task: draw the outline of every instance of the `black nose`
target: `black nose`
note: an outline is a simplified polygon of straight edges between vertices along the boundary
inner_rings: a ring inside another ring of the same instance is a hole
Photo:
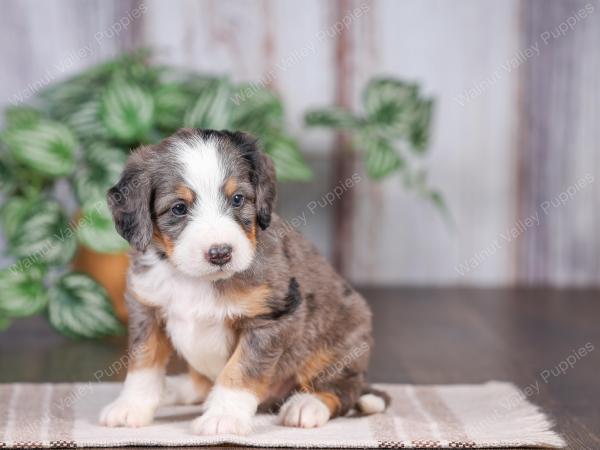
[[[231,260],[232,248],[230,245],[224,244],[218,244],[210,247],[207,254],[207,260],[212,264],[221,266],[225,264]]]

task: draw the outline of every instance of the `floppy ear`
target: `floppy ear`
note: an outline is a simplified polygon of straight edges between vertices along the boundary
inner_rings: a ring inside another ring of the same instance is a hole
[[[149,176],[145,169],[145,165],[139,151],[131,156],[118,183],[108,191],[107,200],[112,213],[116,229],[120,235],[139,251],[145,250],[151,241],[153,229],[150,210],[151,185]]]
[[[276,177],[274,164],[271,157],[257,149],[258,158],[259,162],[256,168],[256,176],[257,180],[256,187],[256,195],[257,219],[259,226],[264,230],[270,225],[272,212],[276,198]]]
[[[251,180],[255,190],[256,198],[257,221],[259,226],[264,230],[270,225],[272,213],[276,198],[276,180],[275,167],[271,158],[259,149],[257,143],[258,139],[248,133],[240,132],[236,132],[234,135],[237,144],[240,145],[244,157],[250,162],[251,168]]]

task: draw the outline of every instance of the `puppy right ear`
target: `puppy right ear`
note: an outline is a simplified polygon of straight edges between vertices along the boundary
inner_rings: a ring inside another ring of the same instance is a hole
[[[112,213],[117,232],[135,248],[140,251],[144,251],[151,241],[153,230],[150,208],[151,192],[152,187],[150,181],[149,175],[146,170],[144,162],[140,155],[137,151],[130,158],[118,183],[109,190],[107,196],[108,205]]]

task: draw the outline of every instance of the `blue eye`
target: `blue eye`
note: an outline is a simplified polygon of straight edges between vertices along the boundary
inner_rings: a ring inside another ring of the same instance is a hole
[[[244,196],[241,194],[237,194],[233,196],[231,200],[231,203],[234,208],[237,208],[242,206],[244,202]]]
[[[187,212],[187,207],[185,203],[177,203],[177,204],[173,206],[171,210],[174,215],[178,216],[182,216],[186,214]]]

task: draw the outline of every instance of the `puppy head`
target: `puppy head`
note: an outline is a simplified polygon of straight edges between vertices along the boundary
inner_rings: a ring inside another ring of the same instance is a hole
[[[218,279],[227,278],[248,268],[254,259],[257,239],[257,226],[264,230],[269,226],[275,199],[275,172],[272,160],[258,149],[255,138],[245,133],[194,129],[183,129],[155,146],[142,147],[131,155],[119,182],[109,190],[108,199],[117,230],[133,247],[143,252],[152,247],[160,256],[167,258],[176,269],[190,276]]]

